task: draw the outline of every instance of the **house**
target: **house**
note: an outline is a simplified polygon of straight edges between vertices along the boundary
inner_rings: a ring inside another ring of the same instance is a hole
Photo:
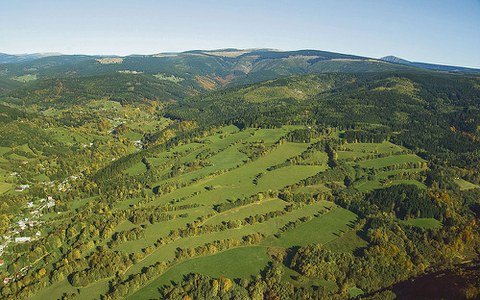
[[[50,194],[47,198],[48,202],[49,201],[53,200],[53,198]]]
[[[19,185],[21,186],[15,188],[15,192],[16,191],[20,192],[25,190],[29,188],[30,186],[27,184],[23,185]]]
[[[21,231],[25,230],[26,228],[26,226],[25,221],[21,220],[17,222],[19,223],[18,224]]]
[[[4,277],[3,282],[4,284],[8,284],[13,278],[9,277]]]
[[[5,262],[3,261],[5,260],[0,259],[0,266],[3,266]]]
[[[54,200],[50,200],[47,204],[47,208],[49,208],[54,207],[56,203],[55,202]]]
[[[15,242],[19,243],[28,242],[32,239],[29,237],[16,237],[15,240]]]

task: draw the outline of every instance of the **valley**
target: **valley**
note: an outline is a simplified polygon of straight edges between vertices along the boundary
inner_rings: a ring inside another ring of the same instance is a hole
[[[119,57],[51,56],[0,65],[5,86],[0,93],[0,209],[2,298],[9,299],[275,299],[343,299],[364,296],[394,299],[397,284],[430,271],[439,271],[478,257],[480,242],[477,208],[480,197],[479,124],[480,78],[473,74],[442,73],[348,55],[309,50],[289,52],[262,49],[239,51],[194,51],[168,55]],[[23,223],[35,220],[31,230]]]

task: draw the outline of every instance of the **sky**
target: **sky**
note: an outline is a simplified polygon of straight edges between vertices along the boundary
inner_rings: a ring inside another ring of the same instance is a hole
[[[265,0],[172,0],[168,1],[156,0],[0,0],[0,52],[12,54],[47,52],[58,52],[66,54],[97,54],[108,55],[153,54],[163,52],[176,52],[197,49],[246,48],[269,48],[286,50],[315,49],[378,58],[388,55],[393,55],[409,60],[480,68],[480,0]]]

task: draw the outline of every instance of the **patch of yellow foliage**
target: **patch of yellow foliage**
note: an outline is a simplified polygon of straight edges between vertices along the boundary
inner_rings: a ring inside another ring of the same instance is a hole
[[[201,87],[206,90],[214,90],[217,86],[216,82],[213,80],[207,77],[203,76],[198,76],[198,75],[194,78]]]

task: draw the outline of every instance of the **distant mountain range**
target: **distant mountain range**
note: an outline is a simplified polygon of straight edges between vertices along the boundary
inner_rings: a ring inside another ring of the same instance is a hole
[[[232,49],[206,50],[194,50],[177,53],[162,53],[151,55],[131,55],[123,57],[119,56],[104,56],[94,55],[90,56],[84,55],[64,55],[60,53],[38,53],[14,55],[10,54],[0,53],[0,64],[13,63],[30,62],[39,59],[53,56],[58,57],[64,56],[97,58],[114,57],[122,58],[133,57],[155,57],[159,58],[172,57],[178,57],[184,55],[203,55],[234,59],[240,59],[255,56],[258,60],[267,59],[282,59],[294,57],[298,58],[302,56],[311,62],[311,61],[347,59],[356,60],[360,60],[381,61],[424,69],[451,72],[479,73],[480,69],[447,65],[443,65],[421,62],[413,62],[394,56],[386,56],[379,59],[376,59],[344,54],[313,50],[285,51],[270,49]]]
[[[220,49],[218,50],[195,50],[178,53],[162,53],[151,55],[109,56],[89,55],[64,55],[56,53],[41,53],[20,55],[0,54],[0,91],[19,83],[64,77],[71,78],[90,76],[113,76],[114,74],[126,76],[142,76],[155,81],[176,86],[192,94],[207,90],[215,90],[222,87],[249,84],[274,79],[285,76],[311,74],[332,73],[416,72],[429,72],[436,71],[475,74],[480,74],[480,69],[437,65],[425,63],[411,62],[392,56],[377,59],[352,55],[315,50],[284,51],[271,49]]]
[[[0,53],[0,63],[12,63],[25,62],[34,60],[45,57],[52,56],[60,56],[63,54],[59,53],[40,53],[26,54],[14,55],[2,53]]]
[[[443,65],[419,62],[413,62],[394,56],[386,56],[380,59],[387,62],[393,63],[410,66],[419,68],[424,69],[449,72],[474,73],[480,73],[480,69],[471,68],[455,66]]]

